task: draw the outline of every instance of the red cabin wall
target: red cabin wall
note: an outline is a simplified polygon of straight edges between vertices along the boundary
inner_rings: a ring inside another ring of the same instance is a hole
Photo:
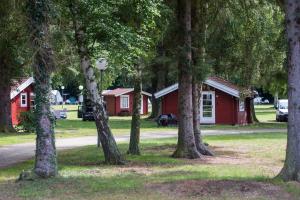
[[[22,91],[16,97],[11,100],[11,105],[12,121],[13,125],[18,125],[20,123],[19,119],[20,113],[29,111],[30,109],[30,105],[31,97],[30,95],[33,91],[33,86],[30,86],[28,87]],[[23,93],[27,93],[27,107],[21,107],[21,94]]]
[[[113,96],[104,96],[104,99],[106,103],[106,109],[108,113],[109,116],[115,116],[116,114],[116,108],[115,97]]]
[[[114,98],[117,100],[115,102],[116,110],[115,115],[119,115],[122,111],[125,111],[129,113],[130,114],[132,114],[133,100],[133,92],[128,93],[123,95],[129,95],[129,108],[127,109],[121,109],[120,104],[120,96]]]
[[[148,113],[148,96],[144,95],[143,96],[143,111],[144,111],[143,115],[147,115]]]
[[[128,93],[123,95],[129,95],[129,108],[127,109],[121,109],[120,102],[120,96],[116,97],[112,96],[107,96],[105,97],[107,104],[107,108],[110,116],[116,116],[120,115],[120,113],[125,111],[128,112],[131,116],[133,109],[133,103],[134,93],[132,92]],[[143,102],[144,114],[148,114],[148,97],[144,95],[143,96]]]
[[[169,114],[171,113],[177,116],[177,117],[179,116],[178,107],[178,90],[175,91],[170,93],[162,97],[162,114]]]
[[[216,110],[215,108],[216,120],[216,124],[223,124],[227,125],[244,124],[251,123],[249,120],[250,105],[249,97],[245,102],[245,112],[240,112],[239,109],[239,99],[224,92],[210,87],[205,87],[204,91],[215,91],[215,102]],[[178,106],[178,90],[175,91],[170,93],[162,97],[162,114],[168,114],[172,113],[179,117]]]
[[[219,90],[215,90],[215,94],[216,104],[215,103],[216,108],[215,113],[216,111],[216,124],[222,124],[233,125],[237,123],[236,119],[235,104],[235,97],[232,96]]]

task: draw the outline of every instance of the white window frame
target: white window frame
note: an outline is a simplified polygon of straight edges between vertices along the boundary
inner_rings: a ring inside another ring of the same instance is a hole
[[[20,96],[20,106],[23,108],[28,106],[28,94],[26,93],[21,93]],[[25,100],[25,102],[23,105],[23,100]]]
[[[239,110],[240,112],[244,112],[245,110],[245,101],[240,100],[239,103]]]
[[[31,92],[33,93],[30,93],[30,106],[31,108],[35,108],[35,93]],[[32,103],[33,103],[33,104],[32,105]]]
[[[130,104],[130,100],[129,95],[121,95],[120,98],[120,108],[123,109],[129,109]],[[123,107],[123,98],[127,98],[128,100],[127,107]]]

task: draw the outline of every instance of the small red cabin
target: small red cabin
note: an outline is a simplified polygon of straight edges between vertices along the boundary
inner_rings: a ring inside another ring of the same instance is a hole
[[[226,124],[230,125],[243,124],[247,124],[251,123],[250,114],[250,98],[241,99],[239,87],[233,84],[228,81],[218,77],[209,77],[203,84],[203,89],[201,97],[200,112],[200,124]],[[162,114],[175,114],[178,118],[178,84],[175,84],[154,94],[155,98],[161,98],[162,102]]]
[[[14,82],[11,88],[10,99],[11,97],[11,109],[12,121],[13,125],[18,125],[19,123],[19,119],[20,113],[24,112],[29,111],[34,104],[34,99],[33,86],[34,80],[31,76],[31,78],[24,78],[14,81]]]
[[[111,90],[107,90],[102,93],[104,97],[104,101],[106,102],[106,107],[107,111],[110,116],[126,115],[130,115],[132,114],[133,106],[134,89],[132,88],[116,88],[118,89]],[[141,114],[143,115],[147,115],[148,113],[148,98],[152,96],[152,95],[148,93],[143,91],[142,93],[141,110]]]

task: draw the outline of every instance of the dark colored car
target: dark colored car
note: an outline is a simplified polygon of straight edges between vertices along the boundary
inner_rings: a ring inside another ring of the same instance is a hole
[[[178,122],[178,121],[175,115],[171,113],[169,114],[164,114],[160,115],[157,119],[157,125],[160,126],[165,126],[174,125],[176,126]]]
[[[93,108],[91,102],[92,101],[86,100],[82,103],[84,104],[80,106],[78,106],[78,114],[77,112],[78,118],[82,118],[83,121],[93,121],[94,119]]]

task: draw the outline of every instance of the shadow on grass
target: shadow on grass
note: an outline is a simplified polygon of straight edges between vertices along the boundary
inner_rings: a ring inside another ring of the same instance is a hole
[[[116,193],[122,195],[140,190],[143,195],[145,184],[172,182],[184,180],[226,180],[269,181],[267,177],[257,171],[256,167],[245,165],[218,165],[202,163],[187,163],[185,159],[175,159],[170,157],[171,152],[173,151],[176,143],[176,139],[165,139],[144,141],[141,145],[143,156],[131,156],[125,155],[129,162],[124,166],[109,166],[99,162],[104,160],[102,150],[93,146],[89,146],[60,152],[58,155],[58,161],[61,176],[47,180],[40,180],[29,182],[11,183],[12,188],[17,186],[16,196],[29,199],[46,198],[58,199],[87,198],[94,198],[100,195],[108,195]],[[220,141],[225,140],[250,140],[254,139],[258,140],[262,139],[282,139],[285,134],[256,134],[252,135],[212,136],[206,137],[210,140],[216,139]],[[22,164],[6,169],[0,171],[0,178],[6,176],[16,176],[24,169],[33,167],[33,161],[29,161]],[[218,155],[233,155],[239,152],[229,151],[223,151],[218,147],[214,147]],[[129,145],[124,143],[119,145],[121,151],[125,153]]]
[[[110,176],[106,176],[101,174],[89,174],[65,175],[55,178],[47,180],[40,180],[29,182],[22,182],[17,184],[18,189],[17,192],[18,197],[29,199],[35,199],[41,197],[55,199],[71,199],[75,197],[80,199],[82,198],[86,199],[95,197],[99,194],[103,195],[122,194],[124,199],[125,196],[130,197],[135,192],[139,192],[143,193],[147,192],[145,188],[147,184],[175,182],[185,180],[206,180],[210,179],[217,180],[262,181],[268,181],[268,178],[261,176],[251,177],[223,176],[215,177],[213,172],[208,169],[202,170],[177,170],[160,172],[142,176],[142,175],[133,171],[129,171],[125,173],[121,173]]]

